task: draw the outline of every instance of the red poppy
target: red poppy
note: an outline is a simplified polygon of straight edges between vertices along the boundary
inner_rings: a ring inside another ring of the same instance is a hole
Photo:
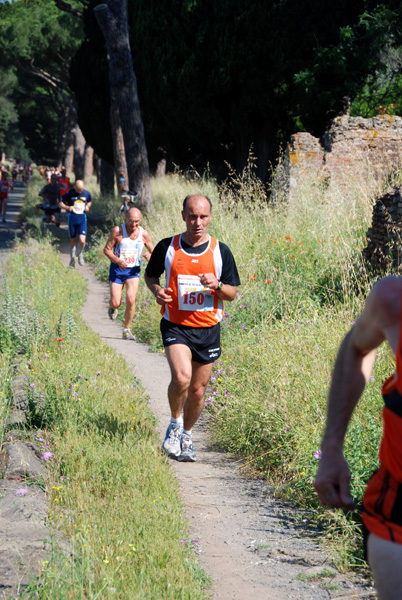
[[[58,338],[57,341],[60,342],[64,341],[64,338]]]
[[[271,279],[265,279],[265,283],[268,284],[272,283],[271,282]]]

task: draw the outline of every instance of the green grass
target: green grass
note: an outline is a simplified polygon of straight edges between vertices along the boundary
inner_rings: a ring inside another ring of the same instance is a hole
[[[222,326],[223,355],[216,364],[207,392],[207,415],[215,444],[244,459],[240,472],[249,477],[266,477],[279,496],[285,498],[305,511],[308,521],[323,531],[317,537],[332,544],[337,556],[338,567],[344,569],[363,565],[358,515],[326,510],[319,505],[312,486],[318,462],[317,455],[324,424],[327,394],[334,360],[341,340],[361,310],[370,282],[360,258],[367,230],[371,224],[373,199],[379,188],[351,190],[347,199],[317,187],[310,181],[301,182],[298,198],[289,203],[279,190],[275,206],[270,205],[253,179],[245,175],[219,189],[204,179],[189,182],[180,175],[154,182],[155,214],[145,224],[155,241],[184,229],[180,214],[182,198],[190,192],[206,193],[213,202],[213,217],[210,232],[228,245],[234,253],[242,282],[236,302],[226,305],[226,314]],[[345,449],[352,471],[352,493],[359,504],[366,481],[377,466],[377,453],[381,430],[381,383],[393,370],[393,361],[388,349],[381,348],[373,376],[351,423]],[[135,328],[137,335],[159,348],[159,311],[145,286],[141,286]]]
[[[312,485],[318,462],[317,454],[324,425],[327,393],[331,377],[331,371],[340,342],[361,310],[371,284],[361,257],[367,231],[371,224],[373,202],[380,189],[374,179],[368,178],[365,189],[352,180],[346,194],[326,188],[307,178],[301,179],[296,196],[289,200],[281,189],[275,190],[275,204],[268,202],[264,188],[249,168],[220,187],[206,177],[199,177],[194,172],[189,179],[178,173],[153,182],[155,212],[144,218],[142,225],[151,233],[154,242],[184,229],[181,212],[183,198],[190,193],[204,193],[212,199],[213,211],[210,233],[229,245],[236,259],[242,283],[235,301],[227,305],[222,327],[223,356],[217,362],[207,391],[205,415],[208,419],[214,444],[241,458],[240,472],[249,477],[265,477],[278,495],[299,506],[309,522],[317,527],[319,539],[333,544],[340,569],[363,565],[358,514],[326,510],[318,504]],[[350,424],[345,449],[351,468],[353,495],[359,505],[366,481],[377,466],[377,453],[381,430],[381,382],[393,371],[393,358],[385,346],[380,349],[372,378]],[[160,352],[159,309],[142,280],[137,298],[137,311],[133,328],[138,338]],[[87,255],[93,261],[97,275],[107,280],[108,264],[102,250],[107,237],[99,231]]]
[[[54,526],[53,553],[51,562],[42,564],[41,586],[32,585],[32,594],[40,598],[130,598],[141,599],[168,598],[206,599],[207,578],[198,565],[179,498],[177,486],[167,460],[160,453],[154,418],[150,412],[146,395],[126,363],[82,323],[79,310],[86,293],[85,280],[76,272],[63,268],[56,253],[47,241],[37,242],[31,240],[29,244],[18,244],[9,259],[1,305],[1,322],[7,323],[7,330],[0,332],[2,361],[0,365],[1,409],[9,392],[10,368],[13,352],[19,353],[29,399],[28,428],[20,435],[53,455],[47,461],[50,477],[47,489],[49,504],[49,523]],[[64,543],[55,532],[60,532],[68,542],[68,550],[63,552]],[[4,413],[0,412],[0,431],[4,431]]]
[[[312,574],[308,574],[302,573],[295,577],[296,580],[307,581],[319,581],[324,578],[333,578],[336,574],[334,571],[328,568],[323,568],[320,572]]]

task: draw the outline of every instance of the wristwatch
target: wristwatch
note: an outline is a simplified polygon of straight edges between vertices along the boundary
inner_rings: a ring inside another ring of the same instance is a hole
[[[218,285],[216,291],[218,291],[222,289],[223,288],[223,284],[220,280],[218,283]]]

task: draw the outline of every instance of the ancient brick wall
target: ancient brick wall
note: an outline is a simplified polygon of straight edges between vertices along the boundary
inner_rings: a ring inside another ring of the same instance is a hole
[[[402,117],[384,114],[368,119],[346,115],[336,118],[329,129],[320,140],[307,133],[297,133],[292,135],[287,150],[285,163],[288,176],[289,186],[291,193],[295,191],[302,175],[307,173],[313,175],[319,181],[325,181],[326,185],[335,186],[344,196],[352,182],[356,185],[361,181],[363,185],[369,178],[386,181],[390,173],[402,167]]]
[[[402,272],[402,185],[400,184],[386,192],[382,197],[378,198],[373,208],[372,225],[367,234],[367,246],[362,253],[365,262],[370,270],[377,274],[383,274],[386,270],[390,269],[394,272]]]

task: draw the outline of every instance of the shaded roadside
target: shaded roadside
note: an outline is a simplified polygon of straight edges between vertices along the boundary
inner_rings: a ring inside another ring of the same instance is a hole
[[[51,559],[51,534],[47,520],[47,502],[44,484],[47,478],[46,470],[40,460],[40,443],[36,446],[27,441],[24,433],[28,400],[25,385],[25,380],[20,371],[18,357],[13,364],[14,375],[11,384],[10,412],[6,422],[4,439],[0,448],[0,541],[0,599],[12,599],[20,597],[33,578],[37,577],[43,562]],[[23,232],[18,220],[26,188],[24,183],[16,182],[9,198],[5,223],[0,222],[0,287],[2,283],[3,269],[15,240],[21,237]]]
[[[21,238],[22,232],[21,226],[18,221],[20,212],[24,201],[24,196],[26,189],[26,184],[17,181],[14,186],[14,190],[10,191],[10,196],[8,202],[6,219],[6,223],[0,222],[0,261],[7,250],[8,250],[15,239],[16,236]]]

